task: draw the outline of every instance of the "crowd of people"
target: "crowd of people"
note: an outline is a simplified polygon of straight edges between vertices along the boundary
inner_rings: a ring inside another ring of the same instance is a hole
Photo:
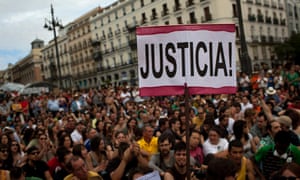
[[[300,179],[300,69],[298,65],[279,66],[273,69],[265,68],[250,75],[239,73],[237,79],[238,89],[236,94],[191,95],[187,107],[183,96],[145,97],[140,97],[138,87],[122,86],[73,91],[63,90],[33,95],[21,95],[15,92],[0,92],[0,179],[24,179],[69,180],[106,179],[119,180],[146,179],[185,180],[189,175],[192,180],[201,179],[213,180],[230,179],[246,180],[263,179]],[[187,159],[187,148],[189,148],[190,158]],[[186,136],[187,128],[190,133]]]

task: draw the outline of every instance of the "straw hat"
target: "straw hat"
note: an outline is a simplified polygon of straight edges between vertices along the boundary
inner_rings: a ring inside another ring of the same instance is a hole
[[[273,95],[277,92],[276,91],[273,87],[269,87],[266,91],[267,94],[269,95]]]

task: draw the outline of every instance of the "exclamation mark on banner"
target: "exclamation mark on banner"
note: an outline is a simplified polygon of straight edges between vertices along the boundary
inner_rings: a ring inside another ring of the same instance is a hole
[[[229,49],[228,47],[229,51],[229,68],[230,66],[229,71],[229,75],[232,76],[232,43],[229,43]]]

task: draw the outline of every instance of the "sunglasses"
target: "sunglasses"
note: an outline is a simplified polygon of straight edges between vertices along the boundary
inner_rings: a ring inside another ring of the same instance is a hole
[[[297,178],[298,177],[291,176],[287,177],[285,176],[281,176],[280,175],[279,180],[296,180]]]
[[[40,153],[38,152],[32,152],[29,154],[34,155],[38,155]]]
[[[12,146],[17,146],[19,144],[14,143],[12,144],[10,145]]]
[[[8,153],[8,150],[2,149],[4,150],[1,150],[2,153]]]
[[[46,140],[48,138],[38,138],[41,140]]]

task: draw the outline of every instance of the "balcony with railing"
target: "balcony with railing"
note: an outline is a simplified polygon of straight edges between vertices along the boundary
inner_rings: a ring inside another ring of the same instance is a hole
[[[257,17],[257,21],[263,23],[264,21],[264,16],[262,14],[258,14]]]
[[[267,16],[265,18],[265,22],[269,24],[272,24],[272,18]]]
[[[253,0],[246,0],[247,3],[249,3],[253,4]]]
[[[269,0],[264,0],[264,6],[266,7],[270,7],[270,3]]]
[[[186,7],[190,7],[195,5],[194,0],[187,0],[186,3]]]
[[[286,20],[285,19],[281,19],[280,21],[280,25],[285,26],[286,24]]]
[[[115,30],[115,35],[117,36],[121,34],[121,30],[120,29],[116,29],[118,30]]]
[[[175,4],[174,8],[173,6],[173,11],[176,12],[180,10],[181,10],[181,4],[179,3],[177,4]]]
[[[252,42],[259,42],[259,37],[255,35],[253,35],[251,36]]]
[[[256,20],[256,18],[254,14],[248,14],[248,21],[253,22],[257,21]]]
[[[169,15],[169,11],[170,10],[166,9],[162,11],[161,12],[161,16],[164,17],[168,15]]]
[[[279,3],[278,6],[279,9],[282,10],[284,9],[284,7],[283,3]]]
[[[262,0],[255,0],[255,3],[258,5],[262,5]]]
[[[209,14],[205,14],[207,15],[201,17],[201,21],[202,23],[207,22],[212,20],[212,15],[210,12]]]
[[[278,25],[279,23],[279,21],[277,17],[274,17],[273,19],[273,23],[274,25]]]
[[[261,35],[260,40],[261,38],[261,42],[266,42],[267,40],[265,35]]]
[[[189,22],[188,20],[188,24],[196,24],[197,23],[197,19],[195,18],[191,18]]]
[[[272,1],[271,6],[273,8],[277,8],[277,6],[276,2]]]
[[[158,13],[153,13],[151,16],[151,20],[154,21],[152,20],[157,20],[158,19],[157,14]]]

